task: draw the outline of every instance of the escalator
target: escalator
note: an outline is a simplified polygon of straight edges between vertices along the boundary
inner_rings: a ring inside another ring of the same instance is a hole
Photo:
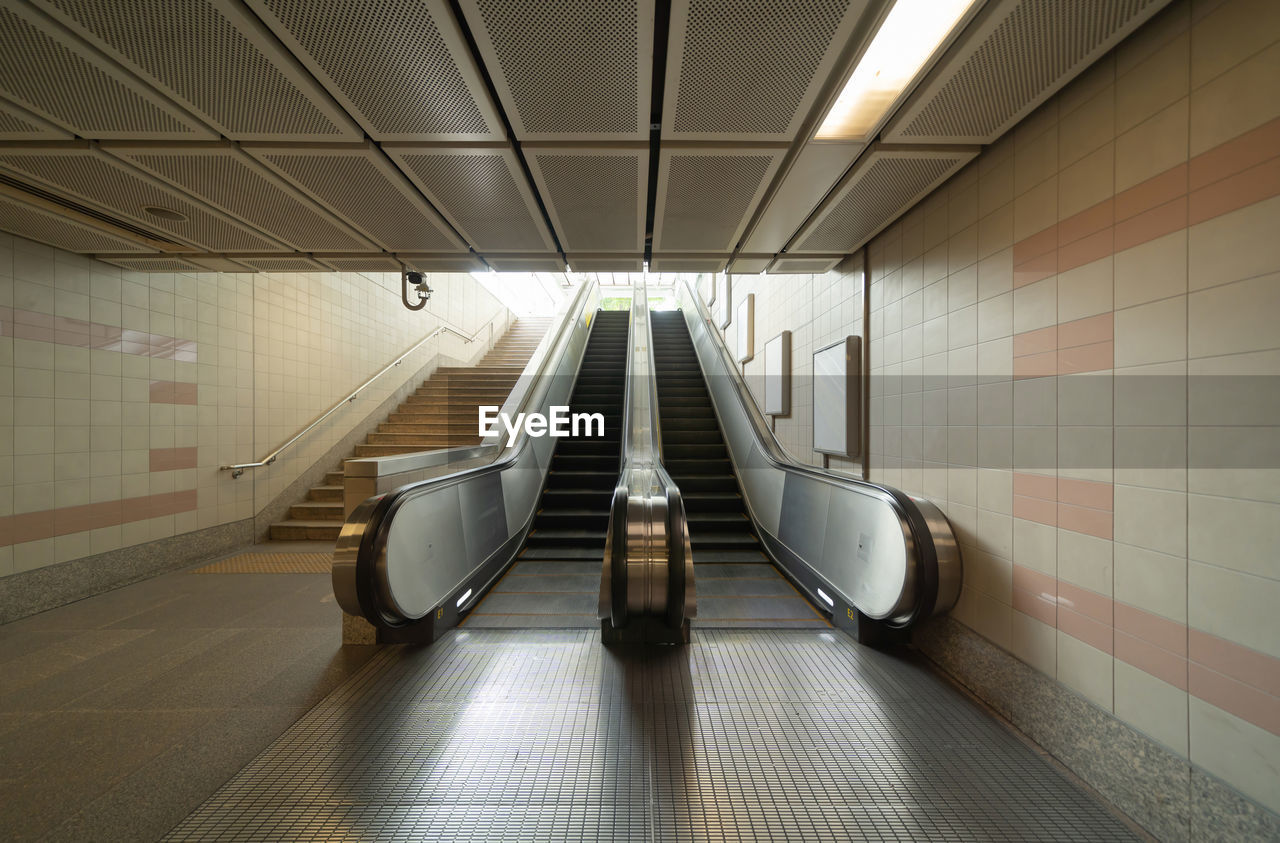
[[[565,437],[557,439],[542,495],[529,533],[514,565],[462,623],[469,627],[595,627],[597,595],[612,494],[618,477],[626,380],[624,370],[627,350],[629,313],[625,311],[597,311],[569,403],[570,413],[598,413],[604,416],[604,436]]]
[[[651,314],[654,356],[664,466],[682,493],[699,592],[699,614],[694,626],[781,626],[789,628],[827,627],[825,619],[775,568],[757,536],[746,507],[684,317],[679,311],[656,311]]]

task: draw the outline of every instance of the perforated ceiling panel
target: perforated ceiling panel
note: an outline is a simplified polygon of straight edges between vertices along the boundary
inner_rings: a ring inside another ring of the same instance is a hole
[[[376,140],[503,140],[503,127],[477,71],[447,3],[442,0],[383,0],[375,5],[366,0],[246,0],[249,5]]]
[[[537,272],[560,273],[565,271],[565,260],[556,254],[534,254],[520,255],[498,254],[487,254],[484,261],[492,268],[500,272]]]
[[[644,248],[645,205],[647,200],[648,148],[604,149],[525,147],[525,156],[563,248],[567,251],[590,252],[642,252]]]
[[[118,237],[57,215],[53,212],[5,197],[0,197],[0,229],[24,238],[73,252],[88,253],[107,251],[150,251],[147,247],[123,238]]]
[[[202,145],[194,147],[115,145],[104,145],[105,151],[122,158],[222,210],[259,228],[293,248],[303,251],[373,249],[371,243],[325,212],[256,162],[230,145]]]
[[[774,259],[774,255],[743,255],[739,254],[728,267],[729,272],[735,274],[757,274],[766,270]]]
[[[236,0],[32,0],[49,13],[208,122],[222,134],[239,140],[355,140],[361,137],[360,130],[249,12]]]
[[[990,3],[885,129],[883,139],[892,142],[919,142],[990,143],[1163,6],[1169,0],[1000,0]]]
[[[746,235],[742,249],[757,254],[773,254],[781,251],[799,228],[854,162],[864,147],[858,142],[820,142],[810,141],[804,146],[783,177],[777,190],[771,195],[756,224]]]
[[[215,256],[138,256],[95,255],[98,259],[126,269],[149,272],[192,272],[196,273],[217,272],[235,272],[242,273],[252,271],[235,261]]]
[[[319,272],[328,271],[328,267],[321,264],[304,256],[254,256],[236,255],[235,260],[239,263],[258,271],[278,272]]]
[[[124,163],[83,145],[43,149],[18,146],[0,146],[0,166],[21,177],[34,180],[74,199],[96,207],[110,215],[131,221],[145,228],[163,231],[177,240],[211,251],[279,251],[284,247],[147,176],[132,170]],[[180,218],[152,215],[143,210],[148,207],[156,207],[175,212]]]
[[[674,0],[672,10],[662,129],[663,138],[696,139],[791,140],[832,70],[840,51],[848,42],[867,2],[860,0]]]
[[[473,255],[468,254],[448,255],[422,255],[404,254],[399,256],[407,267],[422,272],[478,272],[485,271],[486,267],[480,260]]]
[[[272,146],[246,145],[245,150],[341,217],[382,247],[391,251],[465,251],[465,245],[449,232],[445,223],[423,200],[411,184],[373,148],[367,145],[345,147],[288,149]]]
[[[731,252],[776,169],[784,150],[772,149],[760,150],[725,148],[664,150],[659,171],[653,249],[667,251]]]
[[[0,89],[9,99],[82,137],[105,138],[206,139],[216,137],[215,133],[141,85],[80,40],[28,7],[7,3],[0,10]]]
[[[400,146],[383,148],[436,207],[476,250],[531,251],[554,249],[554,244],[513,152],[509,149],[419,148]]]
[[[836,189],[823,207],[798,234],[791,253],[848,253],[858,248],[951,174],[977,155],[977,147],[958,147],[935,150],[919,148],[896,148],[877,145],[871,148]]]
[[[643,268],[643,255],[613,255],[571,254],[567,256],[569,265],[574,272],[584,273],[589,272],[641,272]]]
[[[647,139],[652,78],[654,0],[461,0],[460,5],[507,115],[520,139]]]
[[[400,272],[402,263],[394,256],[373,254],[367,255],[321,255],[314,256],[320,261],[338,271],[361,272]]]
[[[0,101],[0,139],[15,140],[70,139],[72,135],[15,105]]]
[[[655,253],[650,260],[650,272],[717,272],[723,270],[730,255],[664,254]]]
[[[773,274],[811,274],[824,273],[832,269],[843,259],[844,255],[830,255],[828,256],[802,257],[780,257],[770,266],[768,271]]]

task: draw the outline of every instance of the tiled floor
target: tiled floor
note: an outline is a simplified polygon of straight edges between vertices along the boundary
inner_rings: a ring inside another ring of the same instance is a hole
[[[0,627],[0,838],[7,840],[148,840],[160,837],[373,655],[373,648],[340,646],[340,615],[327,574],[194,574],[184,571],[158,577]],[[332,545],[299,544],[292,552],[332,551]],[[279,553],[279,544],[261,550]]]
[[[837,631],[696,630],[688,647],[605,648],[594,631],[461,629],[426,648],[389,647],[302,719],[168,836],[174,840],[809,840],[1112,841],[1142,839],[1104,805],[906,650],[891,654],[868,650]]]

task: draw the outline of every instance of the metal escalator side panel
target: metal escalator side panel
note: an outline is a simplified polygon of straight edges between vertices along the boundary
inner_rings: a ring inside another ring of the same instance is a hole
[[[378,628],[393,630],[412,626],[435,611],[436,617],[449,621],[476,598],[509,562],[531,522],[550,460],[549,449],[536,446],[553,440],[520,434],[512,448],[503,448],[491,463],[406,485],[363,502],[346,520],[335,553],[333,580],[336,599],[345,612],[363,617]],[[551,405],[560,403],[577,378],[598,293],[598,285],[591,282],[578,291],[563,318],[538,377],[545,380],[529,396],[523,410],[546,413]]]
[[[959,550],[949,523],[937,507],[889,488],[794,463],[772,437],[735,365],[730,361],[697,296],[686,286],[681,292],[682,313],[750,515],[775,561],[802,583],[820,583],[868,617],[904,626],[950,608],[958,597],[962,574]]]

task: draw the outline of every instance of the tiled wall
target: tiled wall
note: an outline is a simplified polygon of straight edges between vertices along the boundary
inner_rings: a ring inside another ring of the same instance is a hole
[[[136,273],[27,241],[0,234],[0,577],[252,517],[433,357],[469,360],[484,351],[485,341],[467,345],[448,333],[429,343],[272,464],[235,480],[218,466],[261,459],[432,330],[442,319],[470,333],[493,319],[496,338],[509,319],[506,308],[466,275],[432,275],[435,292],[428,309],[413,314],[400,304],[399,275],[342,273],[288,274],[208,274]]]
[[[757,401],[763,406],[764,388],[764,345],[785,330],[791,331],[792,384],[790,414],[774,418],[775,434],[784,448],[799,461],[814,465],[822,465],[823,454],[813,451],[812,398],[812,353],[852,335],[862,336],[863,297],[861,273],[844,274],[834,271],[821,275],[754,275],[733,277],[731,297],[733,320],[724,333],[727,344],[737,360],[738,307],[754,294],[754,356],[742,370]],[[829,467],[861,475],[861,460],[831,457]]]
[[[871,269],[871,477],[938,502],[952,520],[963,545],[966,584],[954,618],[1275,812],[1280,806],[1280,374],[1280,4],[1267,0],[1176,2],[873,241],[868,250]],[[809,371],[808,349],[860,329],[846,279],[831,274],[815,278],[734,278],[734,297],[757,292],[757,344],[786,328],[798,333],[794,361],[798,384]],[[803,393],[779,430],[792,454],[813,462]]]

